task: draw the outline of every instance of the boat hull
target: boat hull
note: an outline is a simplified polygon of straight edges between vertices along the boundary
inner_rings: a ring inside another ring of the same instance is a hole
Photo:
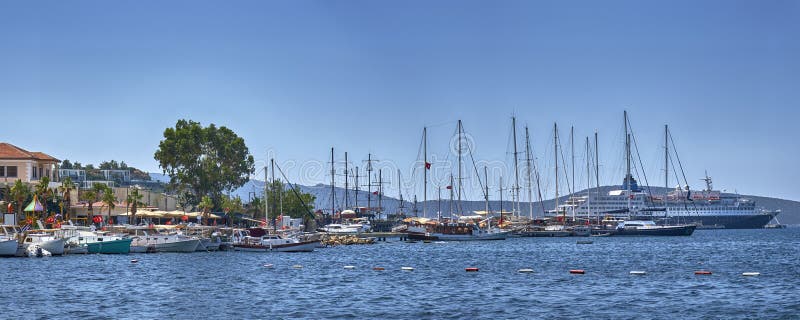
[[[118,239],[120,240],[103,241],[95,242],[87,244],[88,250],[89,253],[106,254],[126,254],[131,252],[131,245],[132,239]]]
[[[17,240],[15,239],[9,239],[5,240],[0,240],[0,256],[15,256],[17,252],[18,244]]]
[[[188,239],[190,240],[185,240],[169,242],[153,244],[152,247],[154,249],[150,249],[151,246],[148,246],[148,252],[152,250],[156,252],[180,252],[184,253],[195,252],[198,245],[199,245],[200,241],[199,239]]]
[[[473,234],[454,234],[432,233],[409,233],[408,236],[410,240],[428,240],[451,241],[471,241],[494,240],[505,240],[511,232],[493,232],[495,233]]]
[[[694,231],[696,227],[695,225],[686,225],[682,226],[670,226],[655,228],[642,228],[632,229],[634,228],[609,230],[603,232],[610,232],[614,236],[690,236]]]
[[[234,251],[261,252],[313,252],[320,242],[321,241],[315,240],[313,241],[306,241],[302,242],[294,243],[271,245],[238,244],[233,244]]]
[[[62,239],[56,239],[45,241],[41,243],[31,244],[34,245],[39,245],[43,249],[49,251],[53,255],[63,255],[65,252],[65,245],[66,239],[60,238]]]

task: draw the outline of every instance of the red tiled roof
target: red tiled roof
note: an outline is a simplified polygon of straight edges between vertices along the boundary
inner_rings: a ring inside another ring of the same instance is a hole
[[[30,152],[28,151],[8,143],[0,143],[0,159],[31,159],[47,161],[58,161],[58,159],[44,153],[40,152]]]

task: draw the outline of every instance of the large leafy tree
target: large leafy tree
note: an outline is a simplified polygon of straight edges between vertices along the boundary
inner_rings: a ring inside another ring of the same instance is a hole
[[[221,203],[222,191],[235,189],[245,184],[249,179],[249,175],[254,172],[254,159],[245,144],[243,139],[225,126],[216,127],[213,123],[206,127],[197,122],[182,119],[177,121],[175,128],[166,128],[163,134],[164,138],[160,143],[159,147],[154,156],[165,174],[170,176],[172,184],[185,185],[195,195],[194,199],[200,199],[204,196],[211,196],[217,205]]]

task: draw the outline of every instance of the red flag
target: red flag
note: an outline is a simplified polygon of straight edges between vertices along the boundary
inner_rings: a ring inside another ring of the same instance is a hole
[[[373,193],[374,195],[378,195],[378,191],[374,191]]]
[[[430,169],[431,167],[431,163],[427,162],[425,162],[425,167],[426,169]]]
[[[449,185],[445,187],[447,188],[446,189],[450,190],[450,189],[454,188],[453,187]]]

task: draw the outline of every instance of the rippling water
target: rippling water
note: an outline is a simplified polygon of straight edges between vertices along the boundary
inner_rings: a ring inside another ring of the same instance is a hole
[[[593,244],[575,244],[583,238],[518,238],[494,242],[452,243],[412,243],[390,242],[367,246],[324,248],[312,253],[252,253],[230,252],[179,254],[90,255],[41,258],[1,258],[0,318],[73,318],[198,319],[311,318],[426,319],[585,318],[603,319],[638,318],[800,318],[800,228],[777,230],[700,230],[690,237],[592,237]],[[712,270],[712,276],[695,276],[694,270]],[[646,276],[629,276],[631,269],[648,271]],[[586,275],[569,275],[569,269],[586,269]],[[741,272],[761,272],[759,277],[743,277]],[[522,267],[536,270],[530,275],[516,272]],[[480,272],[466,273],[465,267],[480,267]],[[402,266],[414,267],[414,271],[399,271]],[[373,267],[384,267],[386,271],[373,271]],[[357,267],[352,270],[344,269],[345,264]]]

